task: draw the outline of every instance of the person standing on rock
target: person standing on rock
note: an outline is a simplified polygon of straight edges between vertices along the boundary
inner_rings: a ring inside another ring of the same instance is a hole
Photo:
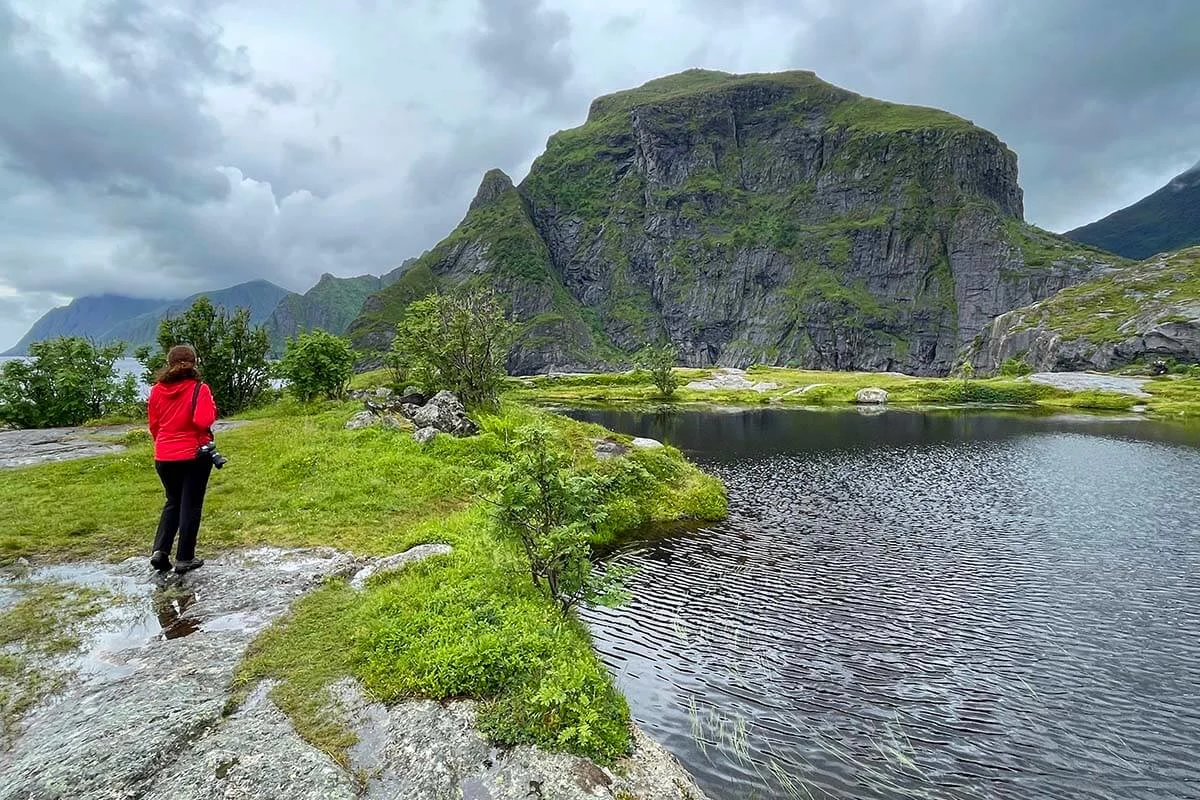
[[[170,553],[177,534],[178,542],[174,572],[182,574],[202,566],[205,561],[194,557],[206,490],[214,459],[199,449],[213,440],[211,428],[217,417],[217,411],[210,388],[203,383],[196,366],[197,356],[190,345],[176,345],[169,350],[166,365],[156,376],[148,401],[149,429],[154,441],[155,468],[166,493],[166,501],[162,511],[150,561],[153,568],[161,573],[171,570]]]

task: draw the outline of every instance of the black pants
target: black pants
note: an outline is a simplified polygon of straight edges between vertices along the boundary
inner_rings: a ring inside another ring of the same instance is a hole
[[[189,561],[195,558],[195,551],[206,488],[213,465],[210,458],[205,457],[183,461],[155,461],[155,467],[166,492],[166,502],[162,511],[153,549],[169,555],[177,532],[179,537],[177,555],[178,561]]]

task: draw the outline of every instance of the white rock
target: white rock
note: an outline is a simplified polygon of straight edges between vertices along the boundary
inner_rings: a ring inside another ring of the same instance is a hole
[[[435,427],[422,427],[413,432],[413,438],[414,440],[423,445],[433,440],[439,432]]]
[[[870,405],[880,405],[888,403],[888,393],[884,390],[880,388],[865,388],[860,390],[856,393],[855,402],[859,404]]]
[[[658,449],[664,447],[663,443],[657,440],[651,438],[635,437],[632,441],[632,446],[639,449]]]
[[[415,562],[437,555],[449,554],[453,549],[447,544],[423,544],[411,548],[404,552],[385,557],[374,562],[356,572],[349,582],[351,587],[357,590],[364,588],[367,580],[377,573],[396,570]]]
[[[345,425],[345,429],[352,430],[362,429],[373,425],[376,421],[375,415],[369,411],[362,411],[355,414]]]

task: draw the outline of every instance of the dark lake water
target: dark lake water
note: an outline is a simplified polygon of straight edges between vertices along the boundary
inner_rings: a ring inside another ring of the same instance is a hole
[[[636,720],[677,754],[715,800],[751,798],[1200,798],[1200,430],[1144,421],[986,414],[860,413],[765,410],[740,413],[687,412],[666,416],[613,412],[569,412],[620,431],[669,441],[726,482],[731,494],[731,517],[721,524],[628,542],[613,557],[639,568],[630,605],[585,612],[599,650],[626,694]]]

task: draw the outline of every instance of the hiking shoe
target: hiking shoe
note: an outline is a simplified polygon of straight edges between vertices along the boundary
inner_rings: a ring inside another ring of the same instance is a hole
[[[169,571],[173,568],[168,555],[165,551],[154,551],[150,560],[151,567],[160,573]]]
[[[203,559],[192,559],[190,560],[182,560],[177,562],[174,567],[174,571],[178,574],[182,574],[199,568],[203,566],[205,562]]]

